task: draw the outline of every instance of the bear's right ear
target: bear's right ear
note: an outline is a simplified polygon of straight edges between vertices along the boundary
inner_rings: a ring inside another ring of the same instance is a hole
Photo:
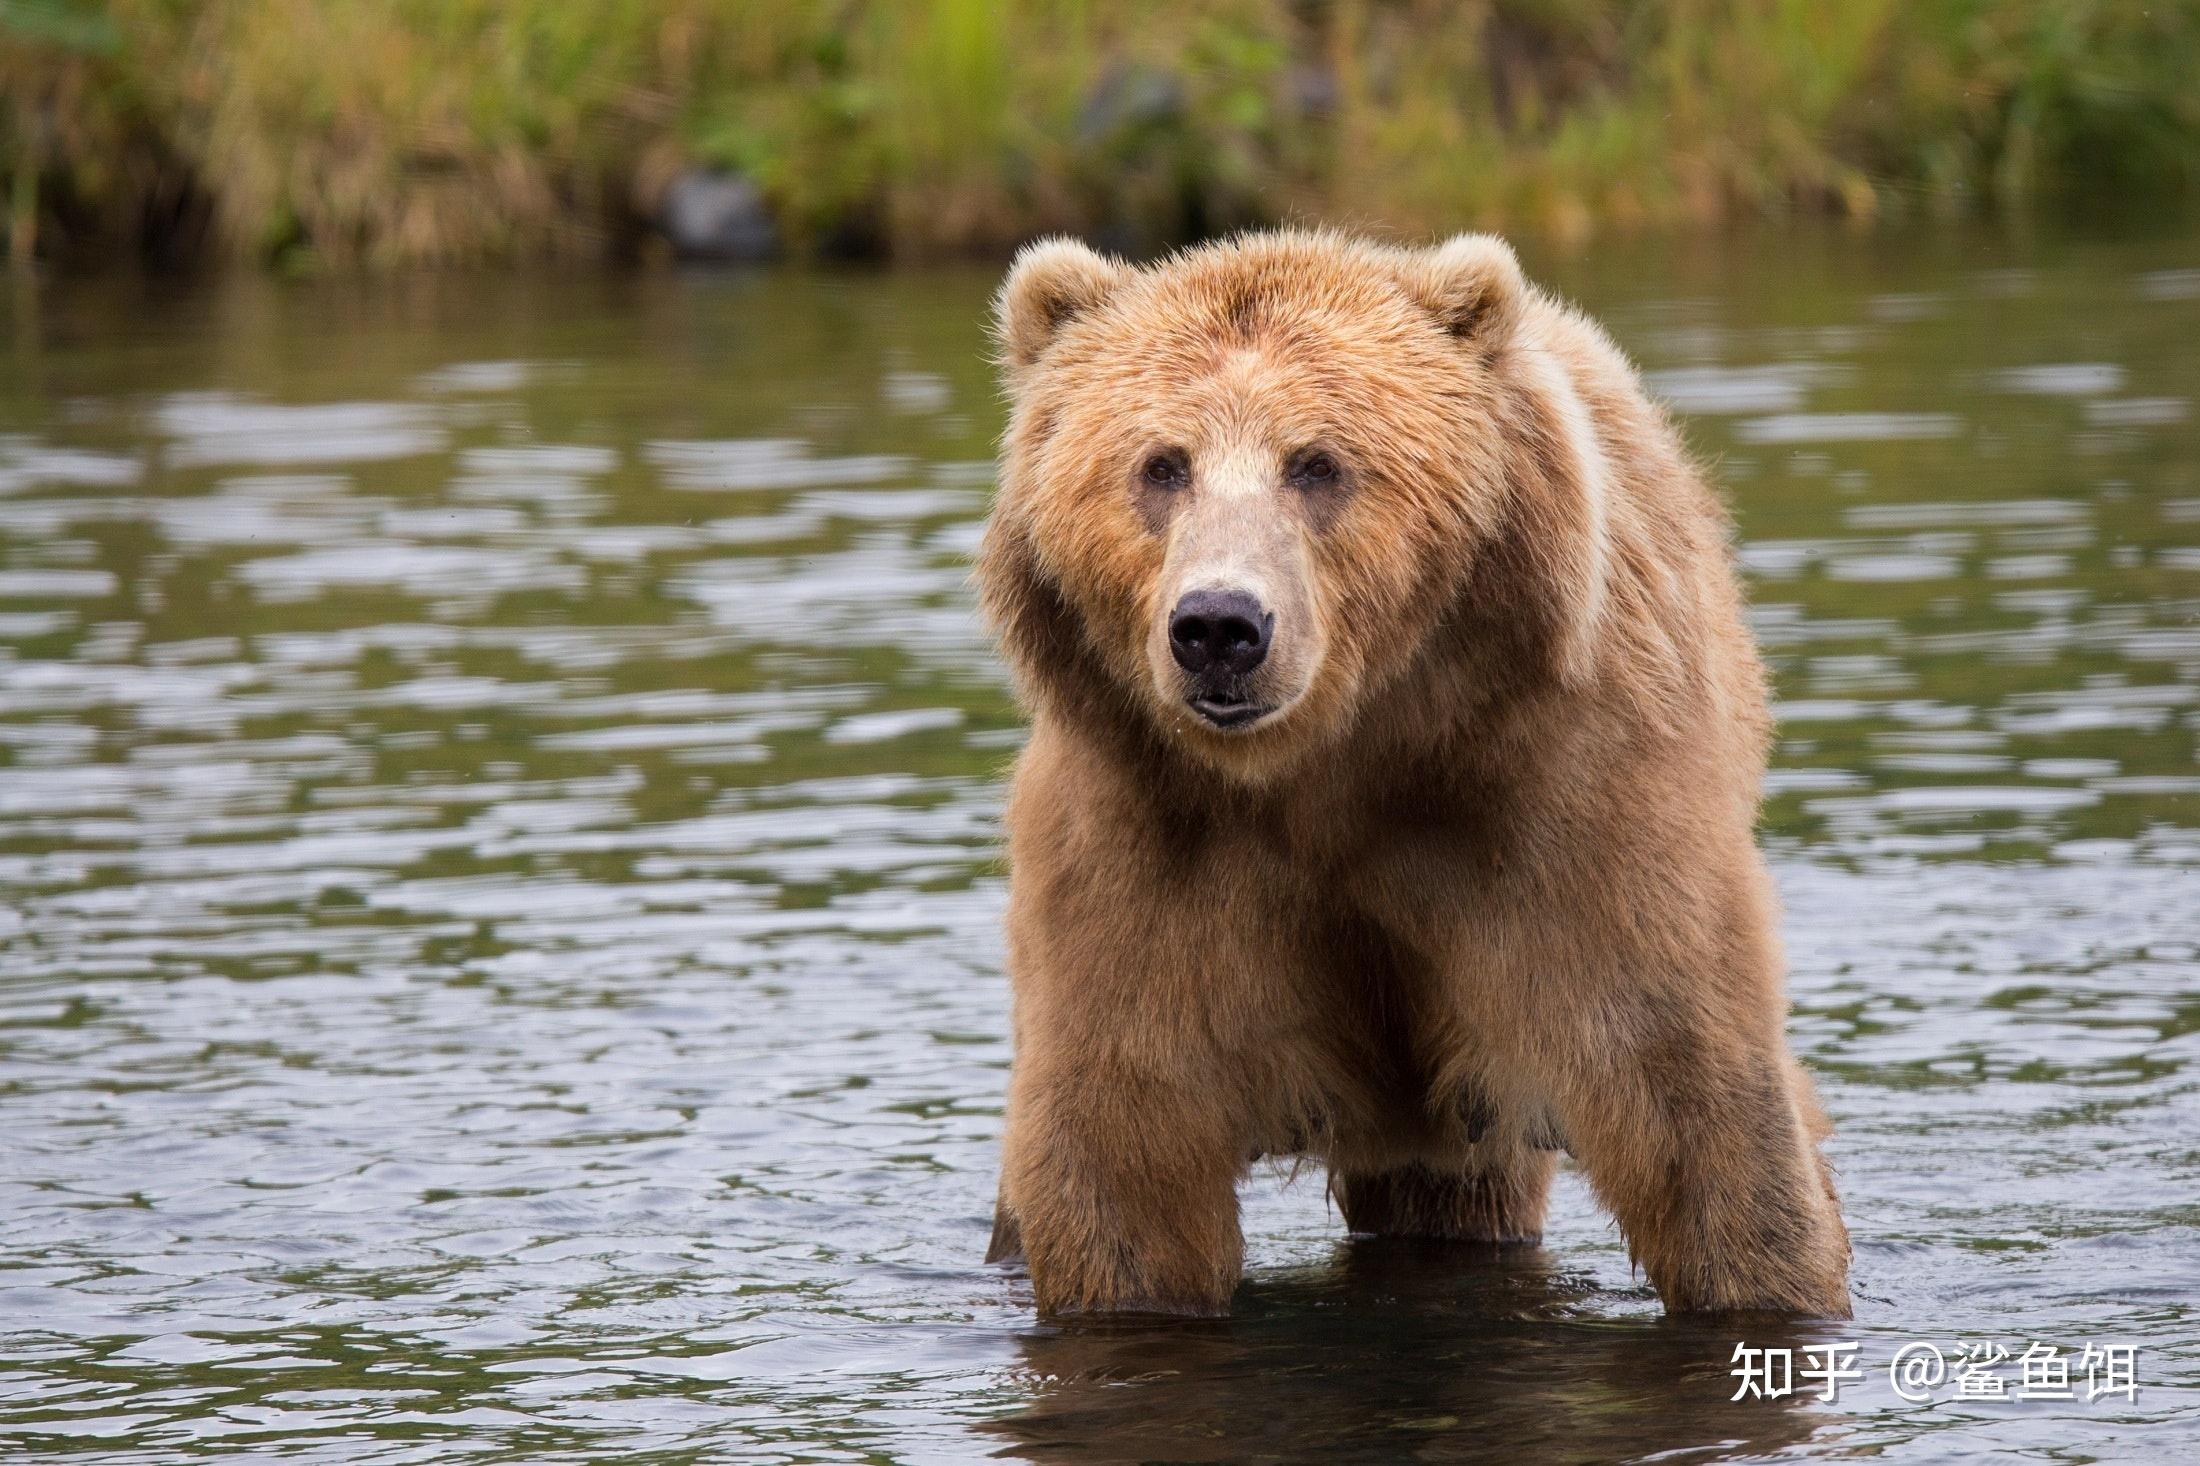
[[[1397,263],[1397,280],[1406,294],[1431,315],[1447,334],[1491,348],[1503,343],[1515,324],[1529,290],[1514,252],[1505,241],[1491,234],[1461,234],[1433,248],[1405,253]]]
[[[1131,267],[1103,256],[1082,243],[1065,237],[1036,241],[1019,252],[995,301],[995,330],[1009,368],[1019,370],[1032,365],[1072,317],[1098,306],[1132,275]]]

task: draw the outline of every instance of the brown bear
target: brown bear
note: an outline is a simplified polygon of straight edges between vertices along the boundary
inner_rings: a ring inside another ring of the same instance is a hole
[[[1753,835],[1770,727],[1763,670],[1743,621],[1722,508],[1624,357],[1595,324],[1526,284],[1508,246],[1484,235],[1411,251],[1318,232],[1241,236],[1138,269],[1062,240],[1022,252],[996,301],[1011,416],[975,581],[1033,718],[1007,808],[1015,1048],[993,1256],[1023,1255],[1042,1312],[1222,1314],[1241,1270],[1236,1182],[1264,1154],[1318,1159],[1352,1232],[1507,1243],[1538,1239],[1558,1150],[1575,1157],[1668,1307],[1847,1315],[1848,1239],[1818,1143],[1830,1128],[1786,1042],[1776,901]]]

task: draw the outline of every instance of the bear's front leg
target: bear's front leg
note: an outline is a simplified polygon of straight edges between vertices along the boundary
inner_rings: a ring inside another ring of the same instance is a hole
[[[1848,1238],[1817,1142],[1822,1125],[1806,1079],[1786,1052],[1776,1024],[1758,1025],[1755,1042],[1677,1005],[1652,1019],[1608,1027],[1576,1060],[1572,1092],[1562,1104],[1562,1118],[1575,1156],[1620,1224],[1634,1255],[1670,1311],[1757,1310],[1834,1317],[1849,1317]]]
[[[1242,1254],[1235,1189],[1244,1153],[1211,1092],[1201,1093],[1146,1064],[1090,1048],[1068,1051],[1048,1046],[1020,1056],[1010,1091],[996,1240],[1020,1240],[1040,1312],[1057,1316],[1108,1313],[1222,1316],[1240,1273]]]

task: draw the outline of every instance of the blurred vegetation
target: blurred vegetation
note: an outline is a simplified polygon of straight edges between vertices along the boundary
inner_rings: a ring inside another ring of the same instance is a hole
[[[2044,198],[2188,194],[2200,165],[2200,0],[1178,0],[22,0],[0,0],[0,159],[14,256],[210,252],[279,262],[404,263],[641,251],[669,182],[693,166],[736,170],[760,185],[790,250],[908,255],[997,251],[1043,230],[1074,230],[1135,250],[1261,220],[1316,217],[1422,233],[1476,225],[1577,237],[1598,228],[1800,210],[1857,216],[2018,206]]]

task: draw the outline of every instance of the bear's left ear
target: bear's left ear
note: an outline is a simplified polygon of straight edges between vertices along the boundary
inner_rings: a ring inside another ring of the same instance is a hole
[[[1405,253],[1397,264],[1398,285],[1450,335],[1488,347],[1500,345],[1515,327],[1528,289],[1515,254],[1504,240],[1489,234],[1461,234],[1436,247]]]
[[[1069,238],[1053,238],[1032,243],[1019,252],[995,301],[995,329],[1008,367],[1018,371],[1033,364],[1071,318],[1104,302],[1133,273],[1129,267]]]

